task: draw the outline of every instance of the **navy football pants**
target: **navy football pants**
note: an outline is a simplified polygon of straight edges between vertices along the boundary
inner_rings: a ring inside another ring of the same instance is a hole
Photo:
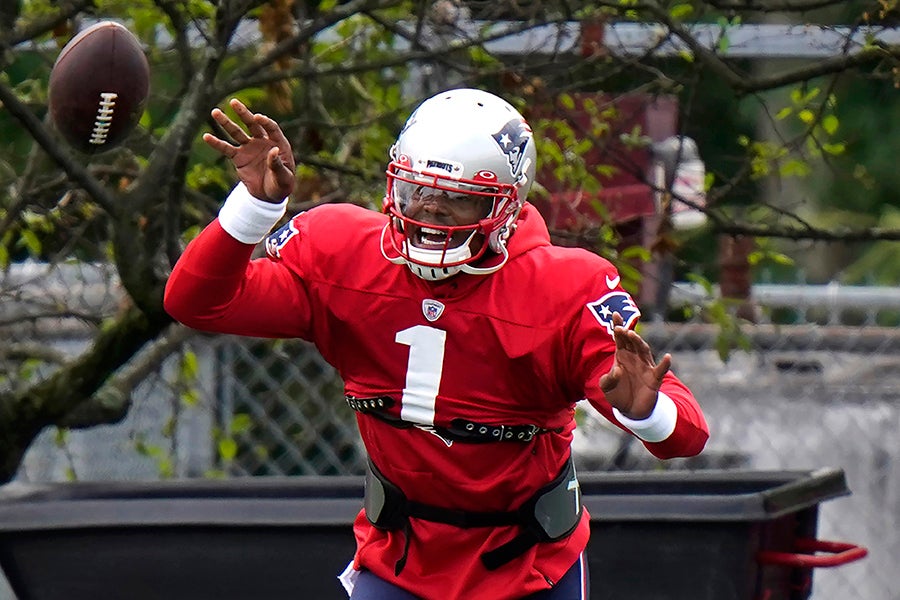
[[[589,578],[586,566],[586,558],[583,554],[553,588],[527,596],[527,600],[587,600],[589,596]],[[365,570],[359,574],[350,600],[418,600],[415,596]]]

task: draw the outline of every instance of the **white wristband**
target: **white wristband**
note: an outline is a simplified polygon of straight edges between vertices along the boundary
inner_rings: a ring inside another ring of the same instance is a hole
[[[280,204],[275,204],[253,197],[242,181],[231,192],[220,210],[218,216],[220,224],[224,230],[237,240],[246,244],[257,244],[268,234],[273,227],[284,215],[287,207],[287,197]]]
[[[616,419],[635,434],[640,439],[649,442],[659,442],[668,438],[674,430],[677,423],[677,408],[673,400],[664,393],[659,391],[654,409],[646,419],[636,420],[625,417],[617,408],[613,407],[613,413]]]

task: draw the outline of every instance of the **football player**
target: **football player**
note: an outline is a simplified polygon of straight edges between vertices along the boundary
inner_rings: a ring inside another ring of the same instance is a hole
[[[359,430],[369,456],[365,504],[354,523],[357,550],[341,580],[353,600],[434,599],[496,600],[530,598],[570,600],[587,598],[588,577],[584,553],[589,535],[589,515],[583,507],[571,455],[576,402],[585,399],[616,426],[640,439],[651,454],[662,459],[700,453],[709,434],[702,411],[689,389],[670,371],[671,356],[656,360],[647,343],[633,330],[641,314],[611,263],[590,251],[553,246],[541,215],[526,200],[536,172],[535,140],[526,121],[507,101],[481,90],[455,88],[426,100],[413,112],[391,150],[382,213],[350,204],[326,204],[297,215],[266,239],[267,257],[250,260],[253,249],[283,216],[295,179],[291,146],[276,122],[233,99],[236,122],[216,108],[211,114],[233,140],[205,134],[204,141],[234,163],[240,180],[215,219],[186,249],[168,281],[164,306],[176,320],[199,330],[243,335],[309,339],[343,378],[346,402],[357,412]]]

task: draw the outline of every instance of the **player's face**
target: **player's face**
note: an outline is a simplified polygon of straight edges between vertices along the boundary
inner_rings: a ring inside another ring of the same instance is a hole
[[[487,217],[492,207],[492,198],[436,189],[420,185],[412,194],[403,211],[404,216],[424,224],[432,224],[444,226],[458,226],[475,224]],[[445,233],[439,230],[413,225],[407,225],[412,228],[409,237],[413,244],[424,249],[446,249],[458,247],[470,237],[472,231],[463,231],[453,234],[448,245]],[[477,252],[483,242],[483,235],[477,234],[472,241],[472,253]]]

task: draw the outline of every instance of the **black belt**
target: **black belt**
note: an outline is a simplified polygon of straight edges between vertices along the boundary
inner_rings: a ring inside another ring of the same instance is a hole
[[[424,426],[446,440],[473,443],[502,442],[511,442],[528,443],[537,435],[550,432],[561,433],[563,428],[545,428],[532,424],[500,425],[486,424],[459,418],[452,420],[449,427],[437,426]],[[358,398],[348,395],[345,397],[349,407],[355,411],[375,417],[395,427],[404,429],[419,425],[394,416],[385,411],[395,404],[391,397]]]
[[[409,500],[400,488],[386,479],[369,458],[366,478],[365,511],[367,519],[377,528],[387,530],[403,530],[405,537],[403,553],[395,565],[395,574],[399,575],[405,565],[411,534],[409,517],[447,524],[462,528],[518,525],[522,530],[514,539],[480,555],[482,562],[488,570],[495,570],[519,556],[538,543],[560,540],[571,534],[580,522],[582,513],[581,497],[571,455],[556,478],[539,490],[516,510],[487,512],[483,511],[466,511],[446,508]]]

